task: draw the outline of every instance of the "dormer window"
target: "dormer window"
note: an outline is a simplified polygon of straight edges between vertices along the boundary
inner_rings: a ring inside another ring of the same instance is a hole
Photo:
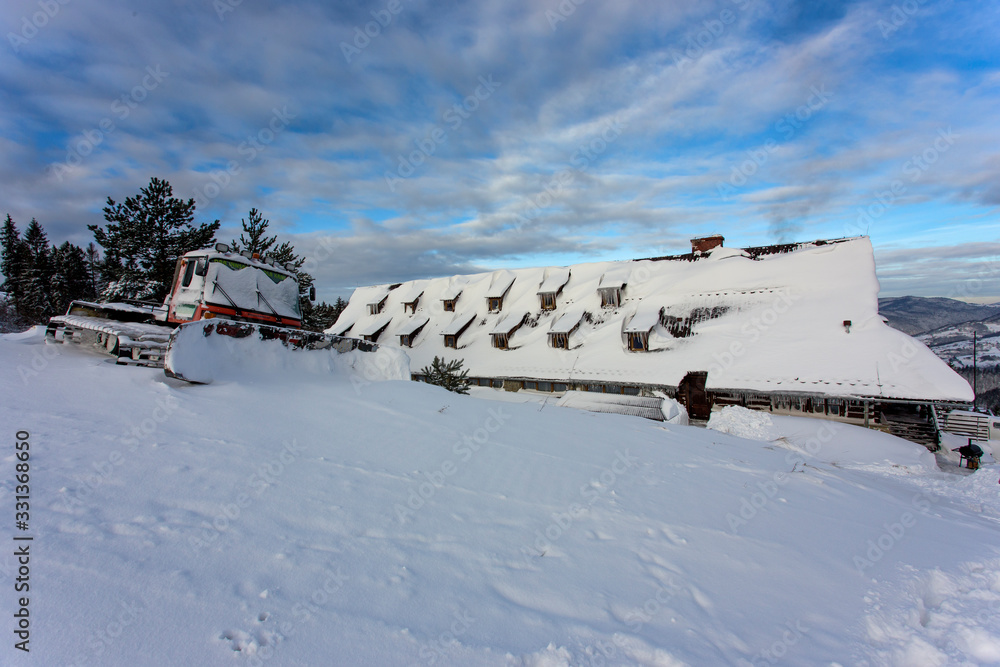
[[[503,271],[494,274],[489,290],[486,295],[489,312],[494,313],[502,311],[504,300],[515,280],[514,274],[508,271]]]
[[[456,310],[457,303],[463,291],[458,291],[447,295],[442,299],[443,309],[446,312],[455,312]]]
[[[603,275],[598,286],[598,291],[601,298],[601,304],[602,308],[617,308],[621,306],[623,293],[626,287],[629,277],[630,272],[626,269],[616,269],[609,272]]]
[[[621,305],[623,288],[618,287],[600,289],[599,291],[601,298],[601,304],[602,308],[616,308]]]
[[[540,299],[540,303],[542,310],[549,311],[556,309],[557,298],[569,280],[570,276],[570,270],[564,267],[547,270],[545,278],[542,282],[537,293]]]
[[[380,314],[383,310],[387,301],[388,295],[386,295],[379,301],[368,304],[368,309],[369,315],[373,315]]]

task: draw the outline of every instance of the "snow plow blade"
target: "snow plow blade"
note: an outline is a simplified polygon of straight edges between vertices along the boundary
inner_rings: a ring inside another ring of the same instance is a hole
[[[358,362],[353,352],[372,353],[369,361],[363,363],[365,375],[378,375],[370,379],[409,379],[409,361],[405,354],[389,349],[380,349],[378,345],[357,339],[259,324],[221,320],[203,320],[182,325],[173,332],[167,345],[164,370],[168,376],[193,383],[206,384],[216,380],[244,378],[250,376],[273,378],[289,374],[344,373],[345,367],[356,368]]]

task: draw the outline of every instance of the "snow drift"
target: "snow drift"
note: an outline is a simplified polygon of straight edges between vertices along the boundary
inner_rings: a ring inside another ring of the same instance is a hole
[[[361,377],[365,381],[410,380],[409,357],[399,349],[381,347],[371,352],[352,350],[341,352],[335,347],[316,350],[290,348],[277,339],[262,340],[256,335],[245,338],[236,338],[226,335],[209,335],[209,331],[218,324],[217,319],[188,323],[177,329],[173,334],[166,365],[169,370],[189,381],[205,384],[223,380],[262,380],[282,382],[294,382],[313,376]]]

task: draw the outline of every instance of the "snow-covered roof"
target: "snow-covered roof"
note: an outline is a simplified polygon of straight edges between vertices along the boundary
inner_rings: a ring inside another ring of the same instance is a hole
[[[631,272],[631,268],[627,266],[615,266],[602,275],[599,283],[597,289],[609,289],[614,288],[619,289],[628,283]]]
[[[552,293],[557,293],[566,285],[570,277],[570,269],[566,267],[550,269],[538,290],[537,294]]]
[[[355,332],[358,336],[370,336],[377,333],[388,325],[392,319],[391,316],[382,315],[372,319],[363,325],[360,329]]]
[[[471,311],[455,317],[446,325],[442,329],[441,334],[446,335],[456,335],[470,323],[476,316],[476,311]]]
[[[508,315],[493,327],[493,328],[490,332],[491,335],[500,334],[507,334],[511,332],[511,330],[517,327],[523,322],[526,315],[527,315],[526,311],[515,311]]]
[[[425,314],[421,315],[417,315],[408,319],[396,332],[396,335],[411,335],[426,324],[429,320],[429,316]]]
[[[446,353],[441,334],[454,333],[476,319],[463,336],[462,356],[471,377],[527,377],[558,381],[572,380],[677,387],[688,372],[708,372],[707,389],[955,401],[972,401],[970,385],[920,342],[886,325],[878,314],[878,289],[872,245],[866,236],[851,239],[790,245],[789,251],[760,254],[754,259],[741,253],[714,252],[691,261],[643,260],[580,264],[569,267],[572,273],[554,310],[542,312],[536,291],[553,269],[542,267],[507,271],[515,280],[510,286],[500,313],[489,313],[486,296],[496,282],[495,272],[420,281],[425,294],[415,313],[429,315],[426,331],[408,352],[416,369]],[[518,330],[519,348],[502,352],[493,347],[490,335],[510,313],[519,316],[528,311],[539,325]],[[674,328],[653,323],[646,351],[631,351],[621,336],[627,325],[637,327],[663,307]],[[331,332],[350,322],[367,323],[379,317],[367,314],[368,288],[359,288]],[[579,322],[579,344],[570,350],[552,348],[548,339],[549,332],[567,330]],[[616,286],[628,282],[620,307],[603,309],[598,285]],[[442,310],[440,301],[460,283],[464,290],[461,317]],[[388,312],[401,312],[399,289],[389,293]],[[391,322],[387,333],[396,335],[406,320]],[[845,320],[853,321],[849,333],[842,324]]]
[[[341,316],[333,326],[329,328],[326,332],[336,335],[343,335],[349,331],[353,327],[357,320],[348,318],[347,320]]]
[[[511,287],[516,278],[515,274],[508,270],[503,270],[495,273],[492,278],[489,290],[486,295],[487,298],[496,298],[503,297]]]
[[[569,333],[580,324],[583,314],[583,309],[576,309],[565,313],[560,316],[549,330],[549,333]]]
[[[468,281],[469,276],[456,276],[446,279],[438,279],[438,282],[444,282],[440,290],[439,300],[453,300],[458,298],[462,293]]]
[[[390,290],[388,286],[379,286],[379,288],[371,292],[367,297],[367,301],[368,305],[377,305],[383,301],[388,295]]]
[[[399,298],[402,303],[406,304],[411,303],[419,299],[422,295],[424,290],[422,285],[418,284],[408,286],[402,290]]]
[[[624,328],[625,333],[631,333],[648,332],[652,330],[655,325],[659,323],[662,307],[655,302],[651,303],[644,303],[640,305],[635,314]]]

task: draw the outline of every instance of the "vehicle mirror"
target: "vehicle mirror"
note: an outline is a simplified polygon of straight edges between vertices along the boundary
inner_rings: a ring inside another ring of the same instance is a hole
[[[316,291],[315,286],[310,286],[309,295],[310,302],[311,301],[315,301],[316,297]]]
[[[202,258],[198,260],[195,270],[195,274],[203,278],[207,273],[208,263],[206,258]]]
[[[219,242],[221,243],[216,243],[215,248],[217,252],[222,253],[227,253],[231,250],[228,244],[223,243]]]

